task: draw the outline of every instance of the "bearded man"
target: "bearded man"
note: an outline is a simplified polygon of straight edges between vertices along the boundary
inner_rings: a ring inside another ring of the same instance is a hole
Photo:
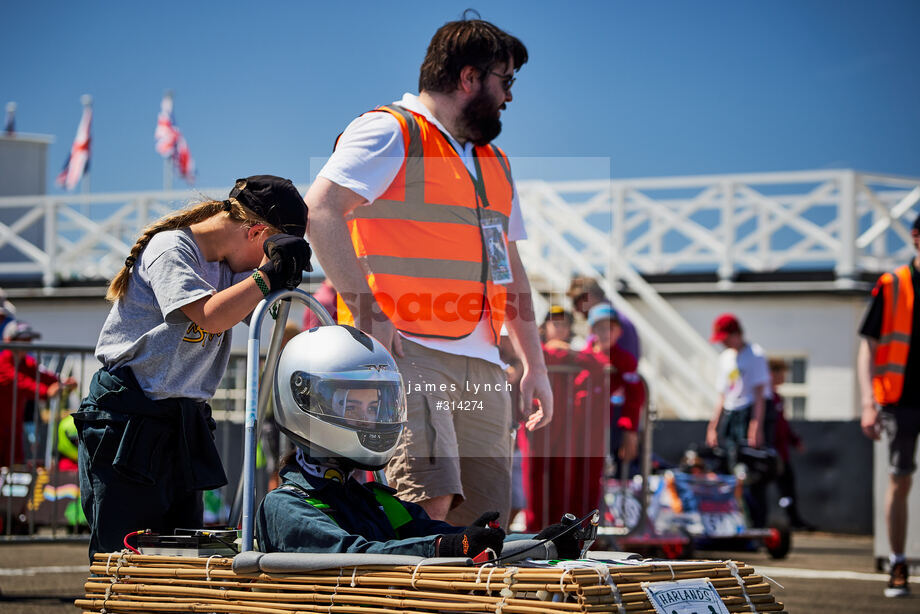
[[[544,426],[552,418],[552,397],[532,308],[530,286],[514,242],[527,238],[507,155],[490,142],[501,132],[500,114],[511,100],[515,74],[527,60],[527,49],[517,38],[478,18],[445,23],[433,36],[420,70],[419,95],[405,94],[402,99],[359,116],[342,132],[333,154],[304,198],[312,211],[308,233],[318,259],[339,294],[338,320],[372,334],[394,355],[408,391],[408,421],[405,435],[387,470],[387,478],[402,499],[421,505],[431,518],[464,526],[489,510],[500,510],[502,522],[509,522],[513,413],[497,347],[504,324],[523,362],[520,416],[531,430]]]

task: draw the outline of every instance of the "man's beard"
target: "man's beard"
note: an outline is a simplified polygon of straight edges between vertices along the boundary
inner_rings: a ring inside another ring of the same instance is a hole
[[[483,87],[477,95],[467,103],[462,112],[461,119],[469,140],[476,146],[483,146],[489,143],[500,134],[502,126],[499,116],[498,110]]]

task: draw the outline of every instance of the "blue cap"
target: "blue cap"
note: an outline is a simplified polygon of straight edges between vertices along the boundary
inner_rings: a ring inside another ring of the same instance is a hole
[[[619,317],[617,312],[610,303],[600,303],[589,310],[587,317],[589,327],[592,327],[599,322],[605,320],[610,320],[619,323]]]

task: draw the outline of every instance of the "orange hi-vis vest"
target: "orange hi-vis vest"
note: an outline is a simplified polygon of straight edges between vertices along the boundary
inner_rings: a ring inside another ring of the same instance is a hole
[[[874,363],[873,388],[875,399],[881,405],[898,404],[902,393],[912,330],[914,295],[910,266],[906,265],[897,269],[892,273],[885,273],[879,280],[886,308],[883,313],[881,332]]]
[[[354,208],[347,221],[353,246],[378,306],[399,331],[422,338],[461,339],[472,333],[481,319],[487,318],[496,345],[505,316],[507,296],[504,285],[493,282],[493,271],[509,271],[507,235],[513,191],[509,162],[503,151],[492,145],[474,147],[478,176],[475,180],[444,134],[423,116],[396,105],[380,107],[371,112],[389,112],[399,121],[406,151],[402,166],[385,192],[371,204]],[[338,322],[353,325],[354,317],[340,296],[338,300]],[[503,274],[496,281],[509,281]],[[490,256],[498,261],[490,267]]]

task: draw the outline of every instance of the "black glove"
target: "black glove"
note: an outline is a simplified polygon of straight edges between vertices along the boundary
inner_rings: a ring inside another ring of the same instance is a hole
[[[487,512],[479,517],[474,523],[464,529],[462,533],[443,535],[438,539],[436,556],[451,557],[467,557],[472,558],[481,553],[487,548],[491,548],[495,553],[496,557],[501,554],[505,532],[500,528],[493,528],[486,526],[491,522],[497,520],[500,512]]]
[[[553,543],[557,552],[557,556],[561,559],[577,559],[580,555],[580,548],[577,540],[575,536],[577,529],[573,529],[563,535],[559,535],[562,531],[571,526],[571,523],[560,522],[548,526],[535,536],[535,539],[540,540],[550,539]]]
[[[294,289],[301,283],[303,270],[311,271],[310,258],[312,253],[308,243],[301,237],[280,233],[271,236],[263,243],[263,250],[270,260],[258,269],[268,278],[272,290],[278,290],[282,288]]]

